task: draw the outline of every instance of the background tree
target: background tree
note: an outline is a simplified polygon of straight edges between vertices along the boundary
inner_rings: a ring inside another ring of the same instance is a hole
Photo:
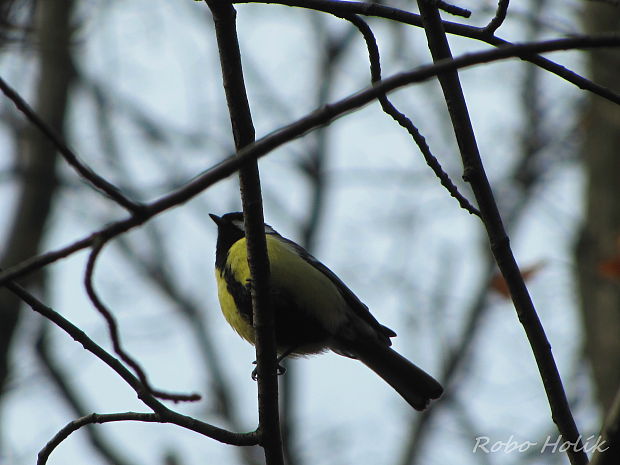
[[[16,264],[39,253],[57,187],[56,170],[56,150],[48,138],[29,124],[10,119],[9,128],[12,132],[12,147],[14,154],[13,170],[15,174],[13,178],[18,187],[15,204],[11,210],[10,228],[6,236],[0,263],[3,268]],[[36,111],[53,129],[63,135],[73,75],[73,68],[70,47],[72,33],[71,18],[73,6],[72,0],[55,3],[43,1],[33,17],[32,27],[37,32],[27,39],[37,44],[36,64],[37,68],[36,89]],[[0,289],[0,386],[5,386],[9,372],[9,354],[19,316],[21,300],[5,289]],[[12,20],[11,11],[12,2],[3,2],[5,31],[9,29]],[[43,288],[42,275],[38,274],[29,277],[29,284]]]
[[[586,214],[578,248],[579,278],[586,353],[591,366],[599,406],[604,411],[608,411],[620,386],[620,340],[618,336],[620,329],[620,288],[618,284],[617,264],[620,251],[620,207],[617,201],[620,195],[617,171],[620,166],[617,154],[620,148],[620,127],[615,106],[589,97],[585,103],[582,123],[584,136],[581,151],[587,181],[586,200]],[[620,59],[617,54],[601,51],[591,53],[588,65],[591,78],[615,91],[620,90],[615,76],[620,68]],[[606,31],[617,31],[620,24],[620,15],[616,9],[610,9],[601,4],[594,3],[588,5],[584,19],[586,30],[591,32]]]

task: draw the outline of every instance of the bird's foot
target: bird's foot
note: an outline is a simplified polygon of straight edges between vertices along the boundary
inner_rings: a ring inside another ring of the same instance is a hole
[[[276,372],[278,376],[282,375],[286,373],[286,368],[279,363],[278,363],[277,367]],[[254,381],[258,380],[257,379],[257,367],[252,370],[251,376]],[[253,363],[255,366],[257,363],[255,360]]]

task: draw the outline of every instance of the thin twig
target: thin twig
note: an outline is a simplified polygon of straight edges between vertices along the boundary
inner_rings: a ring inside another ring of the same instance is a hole
[[[168,423],[172,423],[224,443],[234,445],[255,445],[259,442],[257,432],[239,433],[228,431],[171,410],[156,399],[130,371],[117,359],[92,340],[79,328],[67,320],[60,314],[44,304],[18,284],[13,282],[9,282],[5,284],[8,289],[19,297],[36,312],[49,320],[65,332],[119,375],[136,393],[138,398]]]
[[[455,16],[460,16],[468,19],[471,15],[471,11],[464,8],[453,5],[448,3],[443,0],[423,0],[430,4],[447,13],[451,14]]]
[[[13,102],[16,107],[55,147],[68,163],[80,175],[95,187],[124,208],[134,214],[138,213],[142,210],[142,205],[124,196],[118,188],[100,176],[90,168],[84,164],[55,131],[33,110],[23,98],[0,77],[0,90]]]
[[[127,236],[120,236],[117,241],[122,251],[127,257],[129,263],[136,267],[142,275],[161,291],[177,309],[180,314],[185,318],[189,326],[195,334],[202,355],[211,375],[213,385],[209,387],[211,397],[215,397],[217,402],[221,404],[217,409],[233,424],[237,424],[232,413],[234,405],[230,396],[230,392],[224,382],[224,372],[216,355],[217,351],[202,314],[205,310],[199,307],[197,303],[193,302],[178,286],[169,268],[169,261],[164,257],[151,258],[159,254],[152,252],[148,253],[149,258],[137,253],[134,247],[126,240]],[[152,222],[149,226],[155,226]]]
[[[483,29],[484,33],[492,36],[503,23],[505,21],[510,0],[499,0],[497,8],[495,15],[487,25]]]
[[[123,413],[99,414],[93,413],[70,422],[60,430],[54,436],[39,452],[37,461],[37,465],[45,465],[51,454],[57,447],[73,433],[83,427],[88,425],[112,422],[129,421],[166,423],[167,421],[161,418],[161,416],[155,413],[121,412]]]
[[[0,285],[4,285],[7,281],[21,277],[85,248],[92,246],[100,237],[111,238],[130,230],[168,209],[178,206],[199,194],[212,185],[231,175],[247,162],[264,156],[276,148],[369,103],[383,94],[410,84],[423,82],[439,74],[484,63],[488,63],[538,53],[576,49],[611,47],[620,47],[620,34],[603,34],[598,36],[582,36],[544,41],[510,45],[488,51],[467,54],[453,59],[441,60],[432,65],[422,66],[411,71],[400,73],[385,79],[371,87],[320,108],[260,139],[220,162],[180,188],[145,206],[142,213],[113,223],[106,227],[62,248],[30,258],[0,273]]]
[[[8,289],[19,297],[35,311],[49,320],[68,334],[76,341],[82,344],[84,348],[93,354],[111,368],[124,380],[131,386],[141,399],[145,391],[143,386],[140,382],[121,362],[106,351],[93,341],[79,328],[74,325],[52,309],[41,302],[19,285],[13,282],[9,282],[5,284]],[[151,396],[147,393],[145,402],[152,408],[157,411],[160,406],[165,407],[156,400],[150,403]]]
[[[337,16],[356,14],[378,17],[420,27],[423,25],[419,15],[377,3],[370,3],[351,1],[323,0],[234,0],[234,3],[253,3],[276,4],[310,9],[323,12]],[[521,59],[532,63],[583,89],[593,93],[620,105],[620,94],[606,87],[599,85],[556,63],[537,54],[542,52],[538,51],[532,53],[520,55]],[[441,21],[447,33],[481,41],[497,47],[511,46],[515,44],[488,33],[482,28],[467,25],[448,21]]]
[[[52,325],[47,321],[42,321],[36,341],[36,352],[39,358],[46,369],[53,383],[75,416],[80,417],[86,416],[90,410],[86,405],[86,403],[82,397],[82,392],[73,385],[68,375],[57,362],[50,347],[48,334]],[[85,432],[93,448],[111,465],[131,465],[131,462],[126,459],[117,444],[106,437],[101,430],[93,427],[88,427]]]
[[[386,94],[378,96],[378,99],[384,112],[391,116],[401,126],[406,129],[420,150],[427,164],[433,171],[437,177],[452,197],[456,199],[461,207],[473,215],[480,216],[480,213],[458,189],[449,176],[443,169],[439,161],[432,153],[425,138],[411,120],[403,113],[398,110],[388,98]],[[373,33],[368,24],[356,15],[351,16],[344,16],[343,18],[351,22],[362,33],[368,49],[371,71],[371,83],[381,82],[381,70],[379,50]]]
[[[430,424],[443,408],[458,404],[459,400],[453,398],[459,394],[457,390],[451,388],[460,386],[458,375],[465,372],[473,357],[472,349],[484,325],[480,324],[488,313],[490,305],[487,301],[491,280],[498,270],[490,253],[486,259],[486,270],[477,290],[473,294],[472,304],[466,312],[467,317],[462,326],[462,330],[458,337],[452,339],[458,341],[449,348],[447,357],[442,364],[442,368],[439,378],[446,388],[441,402],[437,403],[434,408],[425,410],[412,425],[407,435],[410,439],[404,451],[401,463],[411,465],[421,462],[419,451],[424,450],[424,442],[432,428]],[[537,105],[529,99],[530,88],[538,89],[537,82],[543,71],[536,67],[528,67],[521,85],[526,94],[521,103],[524,112],[528,116],[521,131],[521,147],[519,159],[513,166],[512,173],[507,182],[517,187],[518,191],[510,194],[510,202],[498,202],[503,205],[504,223],[508,231],[515,231],[525,215],[526,208],[545,176],[547,171],[533,168],[548,148],[544,141],[548,139],[540,132],[545,125]],[[535,0],[536,8],[543,2]]]
[[[189,394],[168,393],[153,388],[148,380],[146,374],[138,362],[125,351],[122,346],[116,320],[110,311],[98,296],[93,284],[93,276],[95,263],[102,249],[105,244],[105,240],[98,240],[93,246],[86,265],[84,277],[84,284],[87,294],[93,305],[104,318],[107,324],[115,353],[129,366],[134,370],[141,382],[150,393],[155,397],[176,402],[194,402],[200,400],[201,396],[195,393]]]

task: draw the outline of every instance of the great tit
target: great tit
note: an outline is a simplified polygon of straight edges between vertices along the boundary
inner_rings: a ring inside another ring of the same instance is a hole
[[[434,378],[390,348],[395,332],[379,323],[354,293],[328,268],[299,245],[277,233],[271,226],[265,224],[266,243],[270,265],[270,290],[275,320],[275,338],[280,360],[288,355],[295,356],[314,354],[330,350],[347,357],[359,360],[376,373],[391,386],[415,409],[424,410],[431,400],[440,397],[444,389]],[[254,344],[253,312],[251,301],[251,278],[247,257],[243,214],[238,211],[221,216],[209,214],[218,227],[215,270],[220,305],[225,318],[241,337]]]

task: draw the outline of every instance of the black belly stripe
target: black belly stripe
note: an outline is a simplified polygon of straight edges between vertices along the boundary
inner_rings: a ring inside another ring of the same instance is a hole
[[[228,292],[233,298],[237,308],[244,319],[249,322],[250,325],[253,325],[253,312],[252,308],[250,284],[249,283],[243,284],[237,281],[234,277],[230,267],[226,266],[223,273],[223,277],[226,283]]]
[[[298,306],[293,298],[288,294],[272,288],[271,297],[275,312],[275,321],[276,343],[280,349],[285,350],[295,346],[300,347],[322,343],[331,336],[316,319]],[[251,288],[249,283],[243,284],[236,281],[230,268],[225,267],[223,277],[227,285],[227,290],[233,298],[241,316],[253,326],[253,314],[251,298]]]

